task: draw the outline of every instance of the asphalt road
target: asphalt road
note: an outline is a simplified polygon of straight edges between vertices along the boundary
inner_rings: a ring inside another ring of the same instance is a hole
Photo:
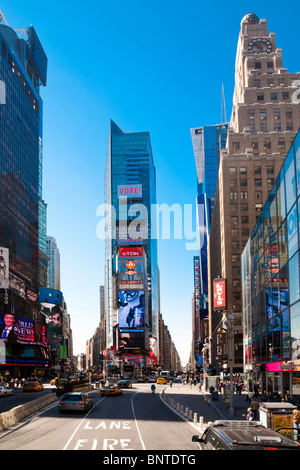
[[[13,427],[0,433],[0,450],[85,450],[122,451],[149,451],[153,450],[172,451],[184,450],[197,452],[197,444],[192,442],[192,435],[196,433],[194,426],[183,419],[164,403],[160,393],[164,386],[156,385],[156,395],[151,396],[150,384],[137,384],[131,389],[125,389],[121,396],[111,397],[101,397],[98,389],[89,392],[94,402],[94,408],[86,414],[66,413],[60,414],[56,402],[38,413],[22,421]]]

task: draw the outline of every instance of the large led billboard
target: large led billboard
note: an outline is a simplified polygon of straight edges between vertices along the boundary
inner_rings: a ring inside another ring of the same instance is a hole
[[[46,331],[45,326],[39,324],[31,319],[17,316],[10,313],[0,313],[0,338],[3,342],[11,344],[15,343],[22,344],[29,344],[46,345]]]
[[[144,330],[132,329],[125,329],[127,328],[121,329],[120,327],[119,331],[118,340],[118,350],[144,350],[145,348],[145,334]]]
[[[118,263],[118,277],[119,289],[128,290],[126,289],[140,290],[144,290],[144,262],[143,258],[119,258]]]
[[[133,291],[123,290],[118,292],[118,301],[119,323],[119,328],[143,328],[145,325],[145,291]]]

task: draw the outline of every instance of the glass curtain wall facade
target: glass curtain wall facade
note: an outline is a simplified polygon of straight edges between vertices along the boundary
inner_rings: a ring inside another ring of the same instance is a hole
[[[287,389],[294,395],[300,396],[300,390],[297,390],[297,381],[300,376],[300,281],[299,256],[300,224],[300,132],[298,132],[264,206],[260,216],[242,255],[243,309],[244,339],[244,361],[246,371],[257,373],[261,372],[262,385],[270,391],[274,392],[277,387],[282,394]]]
[[[40,272],[39,268],[40,258],[40,215],[42,211],[40,206],[42,190],[42,128],[43,118],[42,101],[40,95],[40,85],[46,85],[47,71],[47,59],[33,27],[21,31],[25,38],[21,38],[9,25],[0,24],[0,79],[5,93],[1,95],[0,116],[0,246],[9,250],[9,289],[0,289],[0,329],[2,330],[7,314],[14,320],[14,331],[18,332],[14,342],[5,337],[6,355],[6,368],[11,376],[28,376],[30,371],[26,367],[44,367],[48,362],[49,357],[45,341],[45,321],[40,313],[38,298]],[[26,324],[28,335],[24,338],[21,326]]]
[[[151,210],[156,201],[156,177],[149,132],[135,133],[125,133],[111,120],[110,125],[105,178],[105,201],[108,213],[109,236],[106,237],[105,292],[106,326],[106,348],[116,347],[118,342],[117,329],[119,321],[117,293],[118,289],[118,260],[120,247],[137,246],[143,246],[143,251],[146,255],[145,262],[147,301],[147,323],[145,331],[149,331],[149,335],[158,339],[158,277],[157,254],[157,240],[152,234],[152,227]],[[137,242],[130,234],[129,226],[138,217],[141,222],[140,230],[147,233],[146,237],[142,236]],[[120,200],[120,188],[125,191],[129,188],[141,189],[141,197],[127,197]],[[122,223],[126,220],[128,231],[125,235],[122,231]],[[148,343],[147,338],[145,345],[148,350]]]

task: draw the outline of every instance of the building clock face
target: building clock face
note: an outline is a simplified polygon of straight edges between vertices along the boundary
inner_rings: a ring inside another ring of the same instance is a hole
[[[272,45],[270,41],[268,39],[258,38],[259,39],[254,39],[249,42],[248,47],[248,51],[253,54],[268,53],[270,53],[272,49]]]

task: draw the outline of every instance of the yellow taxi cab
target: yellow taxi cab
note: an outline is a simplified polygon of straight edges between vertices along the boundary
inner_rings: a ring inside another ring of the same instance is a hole
[[[100,390],[100,395],[103,396],[117,396],[122,394],[122,389],[118,386],[114,384],[110,384],[105,386]]]
[[[159,384],[167,384],[167,379],[164,377],[157,377],[156,383]]]
[[[37,381],[26,381],[23,385],[22,390],[23,388],[23,392],[30,391],[42,391],[44,386]]]

